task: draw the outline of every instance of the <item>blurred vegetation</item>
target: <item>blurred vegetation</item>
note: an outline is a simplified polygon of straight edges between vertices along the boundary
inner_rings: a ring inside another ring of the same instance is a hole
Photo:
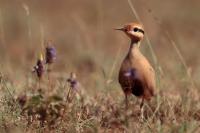
[[[146,35],[150,39],[150,44],[159,63],[155,65],[147,40],[142,41],[141,49],[144,55],[150,60],[157,72],[159,94],[150,104],[145,106],[146,110],[146,122],[140,122],[138,113],[138,103],[135,97],[130,97],[131,105],[127,115],[130,119],[126,119],[123,101],[124,97],[117,80],[119,66],[129,47],[129,40],[124,34],[114,31],[113,28],[118,27],[126,23],[137,20],[130,7],[130,4],[125,0],[77,0],[79,1],[69,0],[0,0],[0,62],[1,82],[0,89],[1,93],[0,122],[0,127],[2,132],[10,132],[14,131],[23,132],[47,132],[50,130],[64,132],[124,132],[129,132],[133,131],[138,132],[199,132],[200,111],[199,98],[200,77],[199,40],[200,17],[198,14],[200,11],[200,2],[197,0],[171,0],[167,1],[153,0],[149,1],[143,0],[132,0],[135,9],[145,27]],[[57,50],[57,59],[53,66],[51,74],[52,77],[50,86],[46,74],[41,84],[41,90],[37,90],[37,78],[31,71],[40,53],[44,51],[45,47],[45,43],[50,40],[52,41]],[[69,87],[65,85],[70,72],[75,72],[84,92],[77,96],[72,100],[67,100],[66,97]],[[19,99],[23,100],[25,105],[20,105]]]

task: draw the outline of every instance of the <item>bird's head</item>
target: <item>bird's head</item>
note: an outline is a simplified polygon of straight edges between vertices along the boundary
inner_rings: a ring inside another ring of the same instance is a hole
[[[115,30],[119,30],[125,32],[127,36],[131,38],[131,40],[137,42],[142,40],[144,36],[144,30],[142,25],[138,23],[134,23],[136,22],[127,24],[120,28],[116,28]]]

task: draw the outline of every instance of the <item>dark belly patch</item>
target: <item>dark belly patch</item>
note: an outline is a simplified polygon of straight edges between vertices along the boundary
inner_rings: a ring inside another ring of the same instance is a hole
[[[140,80],[135,79],[134,82],[133,86],[132,87],[132,93],[136,96],[142,96],[144,93],[144,89],[142,84]]]

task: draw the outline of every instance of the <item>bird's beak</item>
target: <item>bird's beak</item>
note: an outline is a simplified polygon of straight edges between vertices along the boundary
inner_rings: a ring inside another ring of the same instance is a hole
[[[117,30],[124,31],[124,30],[123,26],[122,28],[116,28],[113,30]]]

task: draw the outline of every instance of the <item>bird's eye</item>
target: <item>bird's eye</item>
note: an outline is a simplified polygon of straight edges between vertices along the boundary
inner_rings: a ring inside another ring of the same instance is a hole
[[[134,32],[138,32],[140,30],[138,28],[134,28],[133,30]]]

